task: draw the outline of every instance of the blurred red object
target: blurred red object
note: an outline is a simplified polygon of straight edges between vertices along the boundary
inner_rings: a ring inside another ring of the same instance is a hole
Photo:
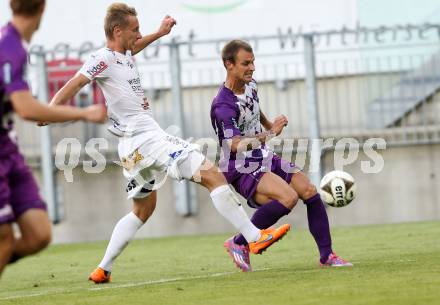
[[[77,72],[81,68],[83,64],[82,60],[76,59],[63,59],[59,60],[54,60],[47,62],[48,78],[49,95],[49,99],[52,99],[56,92],[62,88]],[[104,104],[105,100],[102,91],[100,90],[95,82],[93,82],[92,87],[93,91],[92,102],[94,104]],[[74,98],[69,101],[69,105],[77,105],[76,99]]]

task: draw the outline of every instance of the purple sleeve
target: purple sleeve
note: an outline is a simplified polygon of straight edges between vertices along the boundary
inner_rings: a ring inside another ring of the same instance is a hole
[[[12,56],[8,56],[5,60],[1,62],[1,68],[2,78],[5,86],[5,90],[6,94],[10,95],[12,93],[16,91],[23,90],[29,90],[28,84],[25,79],[26,57],[22,58],[15,58]]]
[[[224,139],[228,139],[241,134],[237,124],[239,116],[239,112],[231,106],[225,105],[218,105],[214,110],[214,117],[215,129],[220,141]]]

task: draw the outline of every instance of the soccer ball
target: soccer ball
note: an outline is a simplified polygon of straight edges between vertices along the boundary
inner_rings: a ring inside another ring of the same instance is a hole
[[[320,183],[320,193],[322,200],[331,206],[336,207],[343,207],[347,205],[355,198],[356,192],[356,185],[353,177],[349,174],[343,171],[334,170],[328,173],[323,177]]]

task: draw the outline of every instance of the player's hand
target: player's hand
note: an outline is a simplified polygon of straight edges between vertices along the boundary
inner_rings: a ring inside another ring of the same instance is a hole
[[[107,111],[105,106],[103,105],[92,105],[85,108],[84,107],[85,113],[84,120],[90,122],[99,123],[103,123],[106,121],[107,117]]]
[[[162,36],[166,35],[170,33],[173,26],[177,24],[175,19],[168,15],[166,15],[162,21],[162,22],[158,30],[159,35]]]
[[[271,131],[275,133],[278,136],[282,131],[285,126],[287,126],[288,122],[287,116],[281,115],[277,117],[276,117],[272,125]]]

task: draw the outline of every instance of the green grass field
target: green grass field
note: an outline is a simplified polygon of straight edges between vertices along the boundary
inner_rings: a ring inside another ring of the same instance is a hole
[[[104,285],[96,285],[86,280],[89,273],[97,264],[106,246],[106,242],[52,246],[41,254],[24,260],[8,268],[0,281],[0,304],[58,304],[84,304],[97,305],[132,304],[171,305],[198,304],[258,305],[305,304],[381,304],[385,305],[404,304],[424,305],[440,303],[440,222],[426,222],[391,225],[341,228],[332,230],[336,253],[356,264],[354,268],[320,268],[317,264],[317,251],[310,234],[305,230],[295,230],[263,255],[251,257],[255,272],[243,273],[236,269],[223,249],[223,241],[229,236],[218,235],[137,240],[130,245],[116,263],[113,270],[113,283]]]

